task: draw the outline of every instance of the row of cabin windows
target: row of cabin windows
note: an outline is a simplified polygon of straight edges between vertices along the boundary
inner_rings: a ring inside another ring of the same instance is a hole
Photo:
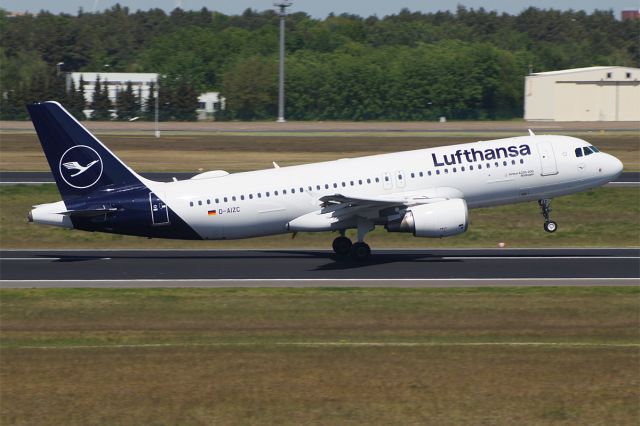
[[[316,185],[315,189],[320,191],[324,185],[324,189],[352,186],[361,185],[365,183],[370,184],[374,182],[380,183],[380,177],[371,178],[346,181],[341,182],[340,185],[337,183],[320,185]],[[238,201],[243,201],[246,199],[254,199],[254,194],[248,194],[247,198],[245,195],[217,198],[213,200],[216,205],[221,202]],[[288,194],[286,189],[285,189],[280,192],[276,190],[271,193],[268,191],[264,193],[265,197],[284,195]],[[410,173],[411,178],[420,177],[424,177],[425,173],[421,171]],[[405,178],[399,173],[396,178],[401,181]],[[467,169],[461,165],[459,171],[464,173]],[[389,183],[390,177],[386,174],[384,181]],[[458,168],[454,167],[451,169],[454,174],[458,172]],[[483,164],[478,164],[476,169],[480,170],[483,168]],[[473,171],[475,166],[469,165],[467,170]],[[260,192],[255,194],[258,199],[263,198]],[[295,194],[297,188],[291,188],[290,193]],[[444,174],[449,174],[449,168],[443,169]],[[206,199],[206,205],[212,204],[211,199]],[[433,176],[432,171],[427,171],[426,176]],[[491,163],[486,163],[485,167],[488,169],[491,168]],[[504,167],[508,165],[508,161],[504,160],[502,163]],[[437,168],[434,174],[440,175],[441,171]],[[313,186],[308,186],[307,189],[310,193],[313,189]],[[494,164],[495,167],[499,167],[500,163],[496,161]],[[200,200],[197,205],[202,206],[204,201]],[[303,193],[304,188],[300,187],[298,192]],[[520,164],[524,164],[524,159],[519,159]],[[195,206],[193,201],[189,203],[191,207]],[[511,160],[512,165],[516,164],[516,160]]]

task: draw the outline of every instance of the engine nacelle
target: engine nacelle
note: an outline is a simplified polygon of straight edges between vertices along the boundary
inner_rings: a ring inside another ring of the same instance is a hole
[[[390,232],[410,232],[417,237],[426,237],[437,238],[455,235],[465,232],[468,226],[468,211],[466,203],[463,199],[453,199],[429,204],[424,204],[408,208],[405,214],[401,219],[389,222],[384,227]]]

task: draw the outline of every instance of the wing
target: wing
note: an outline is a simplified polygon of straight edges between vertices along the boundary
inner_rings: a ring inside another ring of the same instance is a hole
[[[316,211],[299,217],[290,222],[288,228],[293,231],[333,230],[353,227],[357,225],[359,218],[375,223],[384,223],[402,217],[407,207],[438,202],[454,198],[463,198],[463,194],[455,188],[433,188],[433,190],[396,193],[385,195],[367,197],[343,194],[337,194],[327,195],[319,198],[320,209]]]

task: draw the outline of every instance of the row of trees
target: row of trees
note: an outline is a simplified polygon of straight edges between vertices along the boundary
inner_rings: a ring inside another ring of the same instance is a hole
[[[115,103],[109,96],[108,82],[97,79],[93,87],[91,102],[87,102],[85,94],[86,88],[85,82],[81,78],[77,89],[73,80],[67,81],[65,76],[56,75],[48,79],[36,81],[24,91],[21,86],[6,91],[0,99],[0,118],[7,120],[21,120],[29,118],[26,110],[25,105],[36,100],[56,100],[62,103],[69,112],[77,118],[83,120],[88,118],[92,120],[119,120],[124,121],[133,119],[154,120],[157,106],[159,113],[157,118],[161,121],[191,121],[196,119],[196,111],[198,99],[198,93],[191,85],[185,82],[175,85],[167,84],[167,88],[158,91],[155,84],[151,82],[148,96],[144,99],[140,93],[135,91],[131,82],[127,82],[125,89],[116,92]],[[159,96],[157,105],[155,96]]]
[[[505,118],[522,116],[523,78],[528,72],[597,65],[640,66],[640,21],[617,21],[611,11],[586,12],[527,9],[516,16],[460,7],[456,12],[416,13],[406,10],[382,18],[345,15],[314,19],[299,11],[287,17],[287,117],[299,119],[432,119],[441,115],[453,118]],[[61,92],[55,63],[64,62],[63,70],[97,71],[109,64],[109,71],[156,72],[166,76],[160,96],[162,119],[192,119],[196,105],[194,93],[219,90],[228,102],[223,119],[263,119],[275,117],[277,98],[278,15],[272,11],[257,12],[247,9],[242,15],[228,16],[205,9],[189,12],[178,9],[168,14],[159,9],[131,12],[127,8],[116,6],[101,13],[55,14],[46,13],[9,17],[0,10],[0,80],[2,117],[17,117],[26,101],[48,98],[67,100],[73,97],[73,92]]]

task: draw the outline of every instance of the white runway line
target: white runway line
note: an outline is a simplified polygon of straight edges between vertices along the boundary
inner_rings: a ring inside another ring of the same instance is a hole
[[[480,281],[555,281],[559,280],[566,281],[586,281],[625,280],[636,279],[640,282],[640,277],[586,277],[582,278],[578,277],[543,277],[537,278],[533,277],[519,278],[494,278],[486,277],[484,278],[213,278],[209,279],[205,278],[183,279],[179,278],[173,279],[169,278],[149,279],[22,279],[8,280],[0,279],[0,283],[39,282],[49,283],[90,282],[118,283],[123,282],[146,283],[183,282],[187,283],[228,282],[323,282],[329,281],[360,282],[415,281],[420,282],[443,281],[467,281],[471,282]]]
[[[640,259],[640,256],[591,256],[587,255],[581,256],[556,256],[552,255],[546,256],[519,256],[515,255],[497,256],[441,256],[434,255],[433,257],[446,260],[565,260],[586,259],[591,260],[614,259]]]
[[[58,261],[64,258],[58,257],[40,257],[18,258],[11,258],[1,257],[0,261],[6,260],[17,261]],[[79,256],[81,257],[73,257],[66,260],[112,260],[112,258],[108,257],[97,258],[89,257],[85,257]]]
[[[546,256],[524,256],[512,255],[498,256],[451,256],[425,255],[435,258],[445,260],[575,260],[580,259],[599,260],[618,259],[616,260],[640,259],[640,255],[636,256],[591,256],[587,255],[579,256],[556,256],[552,255]],[[6,260],[21,261],[33,261],[60,260],[64,258],[60,257],[0,257],[0,261]],[[74,257],[70,256],[71,259],[84,260],[112,260],[112,257],[105,257],[95,258],[91,256],[80,256]],[[165,260],[170,260],[173,258],[168,258]]]

